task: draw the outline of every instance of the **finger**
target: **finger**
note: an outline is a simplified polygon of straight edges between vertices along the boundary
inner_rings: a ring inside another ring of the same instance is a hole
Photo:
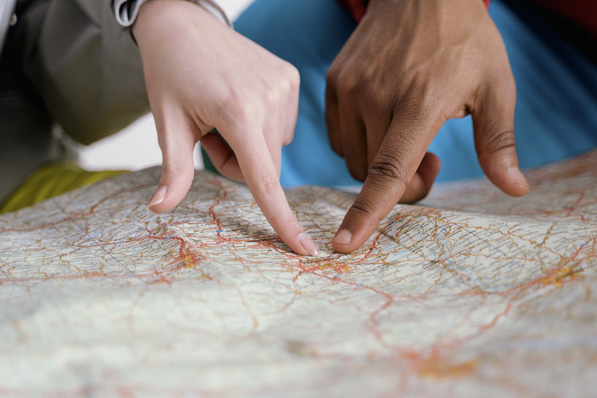
[[[280,112],[280,114],[285,116],[284,125],[284,139],[282,143],[283,146],[289,145],[293,140],[298,114],[300,87],[300,76],[298,71],[293,65],[292,72],[294,77],[290,79],[290,87],[288,97],[288,101],[286,105],[286,112]]]
[[[413,203],[421,200],[428,195],[441,168],[441,160],[435,155],[433,153],[427,152],[424,156],[415,174],[408,184],[402,197],[400,198],[399,203]]]
[[[269,155],[275,168],[277,178],[279,181],[281,169],[281,149],[283,144],[285,132],[284,134],[281,129],[286,128],[286,122],[282,117],[277,118],[273,117],[266,120],[264,128],[264,134],[265,142],[267,146]],[[285,112],[278,108],[279,109],[271,109],[275,114],[280,115]]]
[[[275,142],[267,142],[268,149],[276,174],[277,179],[279,180],[281,175],[281,146]]]
[[[244,179],[236,157],[232,150],[221,136],[214,132],[210,132],[200,138],[201,145],[207,153],[215,168],[223,175],[229,178],[237,181],[244,182]]]
[[[269,86],[269,91],[266,105],[269,113],[260,121],[264,128],[264,134],[268,148],[279,179],[281,168],[281,152],[282,146],[289,144],[292,140],[297,119],[300,82],[300,78],[298,70],[291,64],[284,62],[283,67],[279,70],[272,70],[271,74],[281,73],[282,77],[273,85]]]
[[[359,116],[356,110],[350,101],[339,99],[338,104],[338,109],[340,117],[340,130],[342,142],[342,152],[350,173],[352,177],[359,181],[364,181],[367,175],[367,170],[368,166],[367,159],[367,139],[364,125]]]
[[[283,69],[271,72],[274,73],[282,73],[283,76],[271,91],[268,97],[269,101],[267,105],[269,114],[262,121],[264,135],[268,149],[279,179],[281,170],[281,154],[282,146],[290,144],[294,135],[294,129],[297,121],[300,80],[298,70],[290,64],[285,62]]]
[[[415,174],[409,182],[404,193],[398,202],[403,203],[412,203],[423,199],[429,192],[441,168],[441,162],[439,158],[431,153],[426,153],[423,158]],[[391,120],[391,116],[385,117],[372,109],[369,109],[364,112],[366,119],[367,160],[369,166],[374,160],[383,140],[383,136],[388,130]],[[370,106],[371,102],[366,105]]]
[[[184,198],[192,183],[195,171],[194,167],[193,152],[196,142],[196,138],[192,131],[191,125],[181,113],[172,112],[168,115],[155,115],[158,134],[158,140],[162,153],[162,173],[158,188],[148,203],[148,208],[152,211],[158,213],[164,212],[173,208]]]
[[[237,144],[239,149],[235,151],[246,182],[255,200],[267,219],[283,241],[296,253],[304,255],[317,255],[318,251],[315,245],[301,227],[290,208],[278,179],[273,161],[268,155],[269,151],[262,134],[248,134],[239,142],[235,142],[235,147]]]
[[[385,135],[387,132],[391,123],[391,114],[384,115],[374,109],[367,109],[362,112],[364,117],[366,132],[367,156],[367,166],[369,166],[374,160],[380,147]]]
[[[328,136],[331,147],[335,153],[342,157],[343,157],[343,147],[338,108],[338,101],[335,88],[335,84],[328,72],[328,76],[325,94],[325,98],[326,102],[325,106],[326,122],[328,132]]]
[[[430,140],[421,130],[426,131],[425,125],[421,127],[420,122],[406,122],[395,117],[377,155],[368,170],[368,174],[361,191],[352,206],[347,213],[332,243],[335,250],[342,253],[348,253],[357,249],[368,239],[378,226],[380,221],[389,213],[403,195],[410,180],[422,159]],[[426,128],[438,130],[436,126]]]
[[[521,196],[527,193],[529,189],[528,182],[521,172],[517,158],[514,131],[514,112],[516,96],[514,82],[510,75],[509,80],[499,79],[494,85],[488,85],[473,108],[473,121],[475,144],[479,162],[484,172],[491,181],[504,192],[512,196]]]

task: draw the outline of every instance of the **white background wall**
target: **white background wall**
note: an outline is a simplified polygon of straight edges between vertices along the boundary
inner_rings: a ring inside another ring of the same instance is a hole
[[[89,170],[119,169],[136,170],[161,164],[161,154],[157,141],[157,137],[153,119],[150,114],[143,117],[119,133],[88,146],[80,148],[80,162],[83,167]],[[231,20],[235,19],[253,0],[216,0],[228,15]],[[202,162],[199,155],[199,151],[195,151],[196,155],[196,168],[202,168]]]

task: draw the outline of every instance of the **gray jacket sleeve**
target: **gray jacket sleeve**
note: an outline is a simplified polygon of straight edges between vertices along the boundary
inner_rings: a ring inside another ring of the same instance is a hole
[[[51,0],[38,37],[30,38],[37,43],[27,46],[26,73],[42,96],[52,116],[72,138],[81,143],[88,144],[119,130],[149,110],[149,106],[146,94],[140,54],[128,30],[117,23],[110,0]]]
[[[140,6],[150,0],[113,0],[113,5],[117,21],[123,26],[129,26],[133,24],[136,18]],[[228,20],[227,16],[220,6],[214,0],[189,0],[203,7],[222,22],[232,26],[231,22]]]
[[[141,2],[131,1],[91,0],[51,0],[38,37],[30,38],[37,43],[28,47],[26,72],[42,96],[52,116],[73,139],[84,144],[92,143],[121,129],[149,110],[140,55],[128,28],[133,22]]]
[[[5,38],[9,25],[10,20],[17,0],[3,0],[0,4],[0,55],[2,54],[2,50]]]

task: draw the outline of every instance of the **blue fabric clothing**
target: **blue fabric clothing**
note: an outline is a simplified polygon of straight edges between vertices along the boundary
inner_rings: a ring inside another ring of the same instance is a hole
[[[516,83],[518,95],[515,118],[515,130],[519,160],[523,169],[556,161],[597,147],[597,67],[530,12],[515,12],[501,1],[495,0],[491,3],[490,14],[501,33],[507,49]],[[348,173],[344,160],[333,152],[328,141],[325,119],[325,86],[327,70],[344,43],[357,25],[347,12],[333,0],[305,0],[297,1],[257,0],[235,21],[235,29],[298,68],[301,78],[298,119],[293,143],[283,148],[281,182],[286,187],[308,184],[334,186],[359,184]],[[440,157],[443,166],[437,181],[478,177],[483,175],[475,155],[471,116],[465,118],[450,120],[444,125],[428,149]]]

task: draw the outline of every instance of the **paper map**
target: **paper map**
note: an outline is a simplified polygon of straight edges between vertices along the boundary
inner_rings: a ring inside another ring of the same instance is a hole
[[[119,176],[0,217],[0,396],[243,397],[595,397],[597,391],[597,151],[569,161],[528,172],[533,190],[524,198],[508,198],[485,181],[438,185],[427,200],[416,206],[397,205],[364,247],[351,255],[334,254],[329,243],[355,195],[321,187],[302,187],[286,192],[293,211],[323,253],[318,257],[301,257],[290,252],[271,229],[245,186],[199,170],[188,196],[173,212],[157,216],[145,207],[159,180],[159,167]]]

